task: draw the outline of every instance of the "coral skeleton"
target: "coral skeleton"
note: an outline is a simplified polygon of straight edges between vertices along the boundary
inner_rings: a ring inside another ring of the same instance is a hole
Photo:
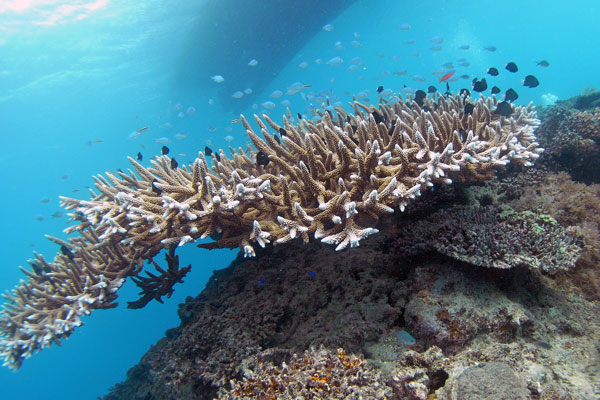
[[[90,200],[60,198],[75,224],[64,231],[71,236],[68,240],[52,238],[63,250],[49,263],[39,254],[30,263],[34,272],[23,269],[28,278],[7,294],[0,318],[0,354],[8,367],[18,369],[24,359],[50,344],[70,335],[82,316],[94,309],[115,307],[116,293],[125,278],[139,275],[145,261],[151,261],[160,251],[211,237],[211,242],[197,244],[204,248],[240,248],[246,257],[255,256],[255,247],[279,244],[298,238],[307,243],[311,237],[336,246],[336,250],[359,246],[360,241],[378,232],[374,225],[379,218],[398,210],[402,211],[424,191],[436,184],[449,184],[454,181],[477,181],[491,179],[496,171],[512,161],[530,167],[542,152],[532,131],[539,125],[533,105],[515,107],[510,118],[493,113],[498,103],[496,97],[475,100],[472,115],[464,112],[465,103],[473,101],[456,96],[439,96],[424,101],[423,107],[410,100],[375,107],[353,102],[354,112],[348,113],[340,108],[322,113],[312,122],[304,119],[293,125],[289,111],[281,126],[265,115],[255,118],[259,134],[243,116],[241,120],[254,147],[231,149],[231,159],[221,150],[211,156],[211,165],[201,152],[192,164],[173,169],[167,155],[156,157],[148,168],[129,157],[133,169],[95,177],[95,189]],[[171,293],[168,286],[176,283],[184,273],[162,274],[166,282],[151,284],[162,294]],[[263,162],[256,162],[259,153]]]

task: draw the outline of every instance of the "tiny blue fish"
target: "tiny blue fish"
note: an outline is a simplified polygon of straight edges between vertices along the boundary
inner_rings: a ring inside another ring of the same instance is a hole
[[[315,272],[312,271],[308,271],[310,276],[312,277],[310,278],[315,278],[316,276]]]
[[[262,279],[258,281],[258,283],[261,287],[264,283],[264,279],[263,281]]]

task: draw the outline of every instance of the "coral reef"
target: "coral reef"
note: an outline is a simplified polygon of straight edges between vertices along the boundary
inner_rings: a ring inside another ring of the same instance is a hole
[[[549,107],[543,113],[544,117],[542,125],[536,130],[536,134],[541,144],[546,150],[541,160],[542,164],[549,166],[554,171],[567,171],[575,179],[587,183],[600,183],[600,173],[597,167],[600,154],[600,107],[582,111],[558,105]]]
[[[296,127],[285,120],[282,127],[267,117],[255,119],[265,140],[259,137],[242,116],[242,122],[258,153],[249,148],[233,150],[231,160],[221,151],[212,154],[212,170],[201,152],[193,164],[175,169],[167,156],[157,157],[149,169],[130,158],[134,170],[98,176],[91,200],[62,199],[63,206],[72,211],[71,218],[78,223],[65,230],[67,234],[80,234],[67,240],[51,238],[61,246],[61,252],[49,263],[39,254],[30,263],[34,272],[24,271],[29,278],[7,294],[0,321],[0,354],[8,367],[18,369],[25,358],[68,335],[81,323],[80,316],[94,309],[113,307],[116,293],[126,277],[140,275],[145,261],[150,261],[161,251],[209,237],[215,241],[198,245],[205,248],[240,247],[245,256],[255,256],[255,244],[284,243],[298,237],[308,243],[310,236],[336,246],[336,250],[357,246],[362,239],[378,231],[373,225],[382,216],[404,208],[430,186],[458,181],[479,181],[493,178],[494,172],[512,161],[529,167],[542,151],[535,140],[533,129],[539,124],[532,106],[515,106],[510,118],[492,112],[498,103],[496,97],[474,101],[472,115],[464,112],[465,99],[457,96],[439,97],[424,102],[422,108],[414,102],[401,102],[376,108],[355,103],[353,115],[338,108],[336,116],[326,111],[316,124],[302,119]],[[186,270],[171,269],[137,280],[144,297],[130,306],[137,307],[171,292],[172,286],[184,276]]]
[[[397,247],[403,250],[407,256],[435,250],[452,258],[480,266],[504,269],[522,265],[552,273],[573,269],[582,249],[576,242],[576,238],[564,230],[552,217],[527,211],[517,213],[508,207],[489,206],[485,207],[464,206],[443,209],[427,217],[401,227],[398,233]]]
[[[218,395],[218,400],[267,399],[295,400],[299,398],[306,399],[374,399],[392,399],[392,390],[380,379],[380,372],[366,363],[364,358],[346,354],[341,348],[335,354],[322,347],[318,350],[312,348],[299,355],[293,354],[289,361],[280,366],[275,366],[269,363],[259,362],[255,368],[246,370],[242,381],[232,380],[230,390],[222,389]]]

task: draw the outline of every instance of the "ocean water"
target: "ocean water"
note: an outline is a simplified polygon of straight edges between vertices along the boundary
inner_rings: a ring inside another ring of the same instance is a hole
[[[36,250],[52,260],[58,248],[43,235],[61,236],[67,222],[57,196],[87,199],[93,175],[128,167],[127,157],[142,153],[145,164],[162,150],[163,140],[180,163],[190,162],[207,145],[214,149],[245,145],[245,134],[239,123],[230,122],[241,114],[267,113],[278,122],[288,103],[292,114],[309,114],[310,107],[319,107],[325,98],[346,104],[355,95],[362,101],[378,102],[378,86],[406,95],[434,84],[443,93],[447,88],[438,78],[451,72],[450,91],[470,88],[472,78],[486,78],[489,85],[518,91],[517,104],[543,104],[553,97],[564,99],[578,94],[587,88],[599,86],[597,45],[600,4],[591,0],[556,1],[443,1],[415,2],[384,0],[332,1],[328,9],[312,1],[194,1],[180,2],[112,0],[17,0],[0,2],[0,131],[3,147],[0,156],[2,255],[0,290],[9,291],[23,276],[19,269]],[[178,251],[183,266],[192,263],[192,271],[165,304],[152,303],[142,310],[127,310],[125,304],[136,299],[137,289],[129,282],[119,292],[120,308],[95,311],[71,337],[25,361],[19,372],[0,369],[0,399],[92,399],[105,394],[167,329],[178,326],[177,304],[201,291],[213,270],[226,267],[238,251],[205,251],[189,245]],[[532,89],[523,87],[521,81],[528,74],[536,75],[541,85]],[[287,88],[297,82],[309,86],[294,95],[286,95]],[[507,62],[515,62],[520,70],[514,74],[503,69]],[[485,74],[490,66],[501,72],[496,78]],[[242,98],[231,97],[236,91],[246,92]],[[221,84],[210,78],[222,74]],[[549,67],[535,65],[547,59]]]

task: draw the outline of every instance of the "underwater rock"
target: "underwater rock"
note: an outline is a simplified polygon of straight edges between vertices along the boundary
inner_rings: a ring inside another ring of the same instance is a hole
[[[449,400],[478,400],[482,399],[491,400],[502,400],[506,399],[517,400],[529,400],[530,394],[525,384],[507,364],[495,362],[481,363],[475,366],[468,368],[459,375],[454,382],[450,383],[452,387],[450,393]]]

